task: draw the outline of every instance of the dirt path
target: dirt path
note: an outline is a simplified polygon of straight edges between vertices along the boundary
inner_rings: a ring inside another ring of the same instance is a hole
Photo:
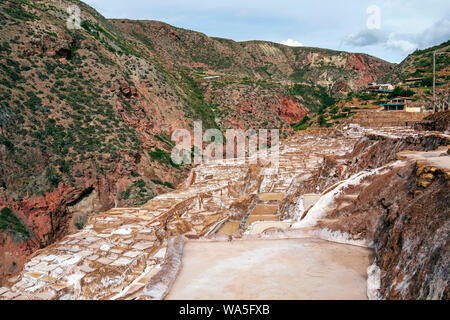
[[[366,292],[366,271],[369,264],[369,258],[370,250],[359,247],[339,244],[313,239],[291,239],[287,240],[255,240],[228,242],[187,242],[183,258],[183,267],[166,299],[182,299],[193,300],[197,299],[210,300],[220,299],[233,300],[247,299],[251,300],[266,299],[272,300],[283,299],[293,300],[304,299],[367,299]]]

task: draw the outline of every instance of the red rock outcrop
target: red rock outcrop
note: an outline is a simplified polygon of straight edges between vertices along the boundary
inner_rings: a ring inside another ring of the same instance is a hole
[[[306,116],[308,115],[308,111],[303,105],[291,98],[284,96],[280,95],[281,103],[280,117],[285,121],[290,124],[299,122]]]
[[[0,245],[0,261],[2,261],[0,268],[0,280],[10,275],[15,272],[20,271],[26,258],[37,249],[44,247],[59,239],[68,232],[69,222],[71,217],[65,214],[65,208],[67,204],[75,200],[79,192],[73,188],[61,187],[53,192],[48,193],[44,196],[28,198],[21,201],[14,201],[0,196],[0,208],[6,207],[10,209],[24,221],[27,228],[30,232],[30,239],[25,241],[16,240],[9,234],[5,232],[0,233],[2,245]],[[15,264],[13,270],[10,264]]]
[[[41,248],[38,242],[32,239],[25,241],[15,241],[9,234],[5,233],[0,233],[0,286],[10,277],[18,272],[22,269],[24,264],[30,255],[32,255],[37,249]]]

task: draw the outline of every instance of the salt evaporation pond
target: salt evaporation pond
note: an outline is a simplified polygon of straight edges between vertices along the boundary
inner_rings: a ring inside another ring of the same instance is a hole
[[[230,242],[211,242],[193,241],[186,244],[182,262],[183,266],[166,299],[201,300],[214,300],[218,299],[233,300],[277,300],[281,299],[292,300],[315,299],[350,299],[361,300],[366,299],[367,276],[366,271],[370,263],[369,258],[370,250],[362,247],[334,243],[316,239],[304,238],[302,239],[268,240],[246,240]]]

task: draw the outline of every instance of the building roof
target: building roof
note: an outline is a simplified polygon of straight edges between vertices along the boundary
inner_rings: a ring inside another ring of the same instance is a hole
[[[205,80],[214,79],[221,78],[221,76],[208,76],[206,77],[201,78]]]
[[[424,79],[422,78],[424,77],[420,77],[416,78],[410,78],[404,80],[406,81],[416,81]]]
[[[394,100],[397,99],[410,100],[414,100],[414,98],[408,97],[398,97],[394,98]]]

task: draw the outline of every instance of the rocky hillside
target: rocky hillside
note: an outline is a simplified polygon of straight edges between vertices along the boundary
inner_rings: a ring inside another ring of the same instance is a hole
[[[394,67],[392,71],[386,74],[381,80],[395,84],[402,83],[413,93],[414,105],[419,106],[428,106],[431,110],[433,103],[433,56],[434,50],[441,54],[436,54],[436,93],[437,101],[445,98],[448,100],[450,73],[450,40],[439,45],[422,50],[417,50],[400,63]],[[403,95],[407,95],[408,92],[403,92]]]
[[[0,273],[7,275],[20,268],[26,255],[53,242],[69,232],[82,228],[89,214],[117,206],[137,206],[175,187],[189,173],[189,168],[177,166],[169,159],[173,144],[169,137],[176,128],[192,128],[194,120],[202,120],[205,128],[281,128],[285,137],[293,132],[291,124],[299,123],[307,114],[333,102],[332,97],[346,91],[355,89],[377,79],[393,68],[391,64],[369,56],[314,48],[293,48],[261,41],[239,43],[229,40],[210,38],[202,34],[172,27],[159,22],[115,20],[107,20],[92,8],[79,1],[57,1],[5,0],[0,3],[0,205],[3,211],[0,220]],[[81,29],[69,29],[67,7],[74,3],[81,8]],[[221,75],[217,80],[201,80],[207,75]]]
[[[433,51],[444,52],[450,52],[450,40],[439,45],[422,50],[417,50],[411,54],[403,61],[392,69],[392,71],[382,78],[394,83],[410,78],[427,78],[432,77],[433,71]],[[450,72],[450,56],[446,53],[441,55],[437,55],[436,60],[436,71],[438,80],[448,80]],[[425,84],[428,84],[428,80]]]
[[[173,65],[186,67],[194,70],[201,74],[211,74],[220,75],[227,79],[224,85],[237,79],[241,79],[253,82],[257,80],[261,82],[279,82],[284,84],[305,83],[324,86],[334,93],[351,91],[366,85],[393,70],[394,65],[380,59],[364,54],[343,52],[324,49],[305,47],[290,47],[275,43],[262,41],[236,42],[228,39],[212,38],[198,32],[177,28],[161,22],[153,21],[111,20],[111,22],[117,27],[143,42],[147,46],[155,51],[159,56]]]
[[[92,9],[79,2],[84,18],[93,22],[84,22],[82,30],[69,30],[66,23],[67,15],[65,8],[69,3],[62,1],[62,8],[57,1],[3,1],[0,5],[0,70],[0,207],[5,209],[1,216],[0,237],[1,272],[7,274],[20,267],[25,255],[41,247],[45,247],[72,230],[83,227],[88,214],[116,206],[135,206],[146,202],[157,194],[171,190],[189,170],[172,164],[169,153],[172,147],[170,135],[173,128],[188,127],[193,119],[213,120],[208,108],[202,109],[198,98],[170,72],[166,71],[150,52],[126,40],[122,33]]]

